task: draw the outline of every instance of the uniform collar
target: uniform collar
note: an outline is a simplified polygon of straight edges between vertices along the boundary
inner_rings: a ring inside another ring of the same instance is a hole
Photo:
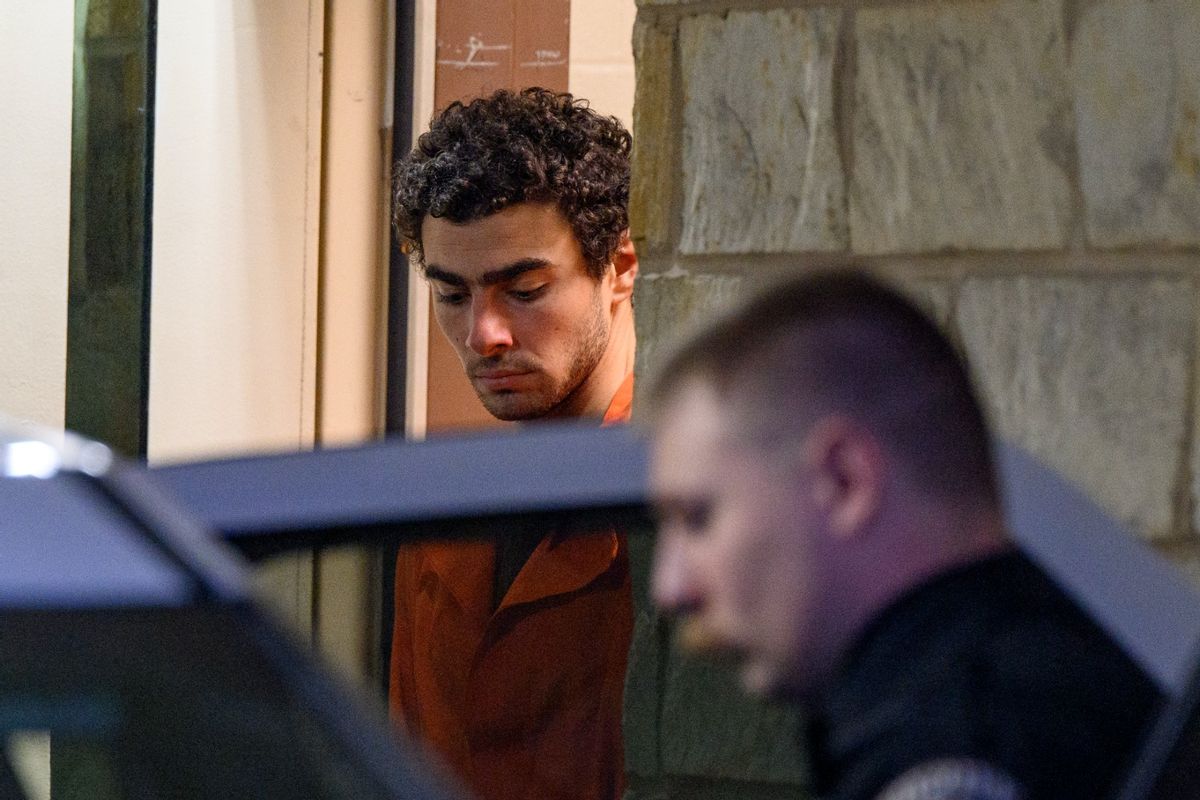
[[[850,648],[832,682],[810,706],[806,728],[807,742],[816,789],[827,793],[845,766],[855,761],[856,754],[872,751],[876,742],[902,739],[904,730],[912,730],[914,709],[920,709],[931,684],[945,671],[946,659],[956,653],[956,643],[978,635],[982,621],[996,607],[1004,607],[1012,595],[1039,581],[1037,570],[1023,555],[1011,550],[937,574],[903,594],[871,621]]]

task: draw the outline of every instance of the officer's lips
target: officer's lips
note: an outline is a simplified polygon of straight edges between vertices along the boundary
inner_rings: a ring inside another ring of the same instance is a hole
[[[712,659],[735,661],[739,660],[739,651],[697,617],[690,616],[681,618],[676,629],[676,642],[680,649],[688,653]]]

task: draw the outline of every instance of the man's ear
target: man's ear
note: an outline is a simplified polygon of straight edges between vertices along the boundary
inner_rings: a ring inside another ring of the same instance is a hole
[[[825,520],[831,533],[839,539],[853,538],[862,534],[878,511],[883,497],[886,466],[886,458],[877,438],[869,429],[847,416],[825,417],[813,426],[805,440],[803,457],[812,477],[810,488],[812,501]]]
[[[632,296],[635,281],[639,266],[636,251],[627,229],[622,232],[620,242],[613,258],[613,264],[615,271],[613,282],[613,295],[612,299],[614,306],[618,303],[626,300]]]

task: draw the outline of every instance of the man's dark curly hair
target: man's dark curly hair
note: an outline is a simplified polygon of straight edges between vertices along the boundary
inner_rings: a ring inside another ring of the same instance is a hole
[[[393,222],[399,239],[423,261],[421,225],[427,214],[458,223],[479,219],[521,202],[554,202],[571,226],[593,277],[599,278],[617,249],[628,224],[631,137],[618,120],[592,111],[585,101],[538,87],[517,92],[502,90],[465,104],[456,101],[435,117],[430,130],[419,138],[416,148],[396,163]]]

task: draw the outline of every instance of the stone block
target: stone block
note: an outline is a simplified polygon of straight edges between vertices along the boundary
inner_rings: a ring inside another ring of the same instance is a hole
[[[709,321],[742,296],[744,279],[736,275],[692,274],[681,271],[642,275],[638,280],[634,303],[638,344],[636,368],[639,377],[652,375],[664,355],[690,332]],[[642,391],[645,381],[638,381],[638,392]]]
[[[1074,92],[1079,134],[1080,179],[1086,206],[1086,223],[1089,242],[1100,247],[1117,247],[1143,244],[1200,245],[1200,5],[1193,0],[1160,0],[1156,2],[1105,2],[1088,7],[1081,13],[1072,48]]]
[[[1194,539],[1183,543],[1177,542],[1171,543],[1159,553],[1170,560],[1173,564],[1197,590],[1200,590],[1200,549]]]
[[[668,244],[675,205],[677,142],[680,117],[673,90],[675,40],[674,27],[664,28],[639,17],[634,27],[633,42],[636,69],[638,77],[633,112],[634,147],[630,204],[630,224],[633,237],[655,248]]]
[[[943,3],[864,9],[856,17],[857,61],[849,208],[851,245],[855,252],[872,254],[953,250],[1031,249],[1061,248],[1067,241],[1073,210],[1070,170],[1073,160],[1073,130],[1061,0],[1007,0],[1003,2]]]
[[[1143,535],[1160,538],[1171,534],[1175,493],[1180,489],[1193,343],[1194,286],[1185,279],[1149,277],[1100,280],[1009,278],[967,280],[960,289],[955,317],[995,427],[1079,484],[1108,511]]]
[[[735,682],[733,674],[726,669],[672,653],[668,668],[661,726],[661,754],[663,771],[671,775],[800,786],[807,783],[806,769],[798,742],[799,720],[794,711],[778,706],[770,706],[749,699]]]
[[[779,9],[770,11],[729,12],[725,17],[708,14],[685,18],[680,22],[679,41],[683,90],[683,228],[679,249],[684,253],[733,253],[843,250],[847,244],[844,202],[844,174],[838,150],[834,120],[833,69],[841,12],[835,9]]]

